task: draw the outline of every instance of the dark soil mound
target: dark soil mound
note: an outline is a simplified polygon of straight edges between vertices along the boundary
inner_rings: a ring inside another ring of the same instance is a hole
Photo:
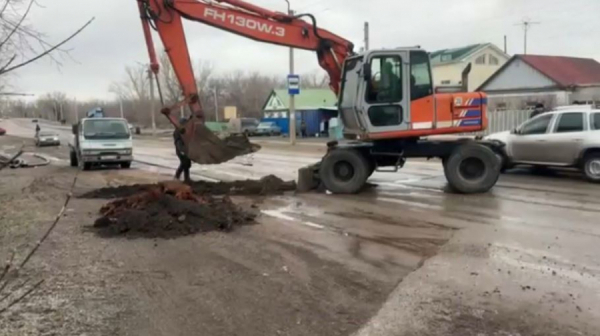
[[[194,182],[190,184],[195,194],[202,195],[274,195],[281,194],[286,191],[291,191],[296,190],[296,185],[294,181],[284,181],[274,175],[270,175],[258,180],[251,180],[228,182],[221,182],[215,183],[202,181]],[[80,198],[104,199],[108,199],[128,197],[151,189],[157,185],[151,184],[136,184],[136,185],[113,187],[103,188],[91,191],[80,196]]]
[[[172,238],[199,233],[219,230],[226,231],[231,230],[234,226],[245,225],[252,223],[257,214],[244,211],[238,207],[227,197],[218,198],[204,197],[201,203],[188,200],[181,200],[172,195],[162,194],[146,203],[129,208],[125,208],[115,213],[106,214],[96,220],[94,227],[100,235],[105,237],[122,236],[130,238]]]

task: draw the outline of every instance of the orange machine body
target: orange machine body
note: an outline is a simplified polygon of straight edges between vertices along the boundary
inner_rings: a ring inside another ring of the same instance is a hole
[[[373,140],[380,139],[405,138],[420,137],[435,135],[475,132],[481,131],[486,129],[488,124],[487,113],[487,97],[484,93],[478,92],[471,92],[469,93],[447,93],[435,94],[412,101],[410,107],[410,126],[408,130],[403,130],[384,132],[379,132],[367,134],[366,137]]]

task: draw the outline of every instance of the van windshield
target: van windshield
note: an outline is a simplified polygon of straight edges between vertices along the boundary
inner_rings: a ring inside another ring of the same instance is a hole
[[[123,120],[96,119],[98,120],[85,120],[83,127],[83,134],[86,139],[128,139],[130,135],[127,125],[127,123]]]

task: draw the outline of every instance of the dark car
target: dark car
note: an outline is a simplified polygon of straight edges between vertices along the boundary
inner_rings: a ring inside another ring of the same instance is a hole
[[[35,142],[36,146],[56,146],[60,145],[60,142],[58,134],[50,132],[40,131],[42,132],[38,132],[35,138]]]
[[[6,130],[2,128],[0,128],[0,136],[3,135],[7,134],[6,133]]]

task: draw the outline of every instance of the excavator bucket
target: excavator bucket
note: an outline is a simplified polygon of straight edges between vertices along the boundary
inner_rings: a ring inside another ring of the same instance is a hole
[[[253,153],[260,150],[261,146],[251,143],[245,135],[231,135],[226,138],[222,139],[205,126],[201,121],[191,120],[184,125],[185,130],[183,134],[183,139],[185,144],[188,157],[194,162],[205,165],[224,163],[236,157]]]

